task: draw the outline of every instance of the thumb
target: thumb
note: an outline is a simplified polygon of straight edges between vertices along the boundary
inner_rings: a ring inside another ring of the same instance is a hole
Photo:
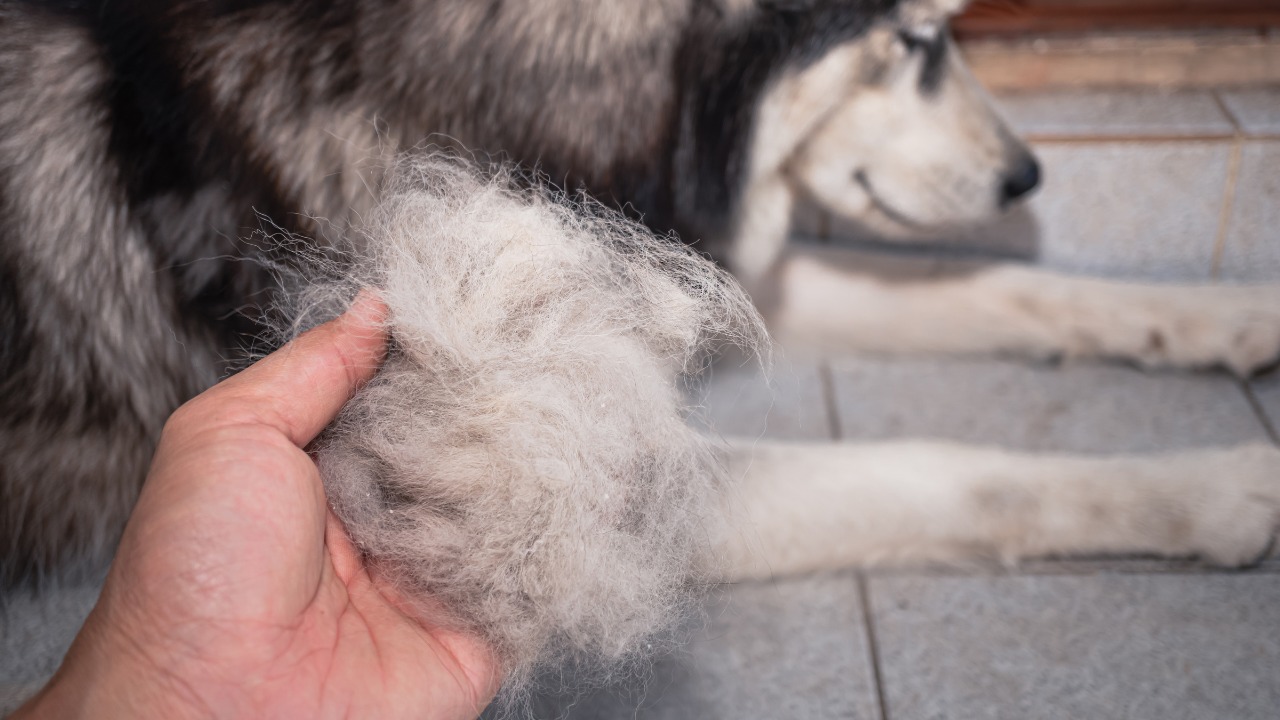
[[[361,292],[342,316],[305,333],[240,373],[220,383],[191,401],[174,415],[173,424],[197,423],[202,426],[236,423],[258,424],[278,430],[299,447],[304,447],[331,421],[354,392],[374,375],[384,356],[386,343],[385,323],[387,307],[373,292],[366,289]]]

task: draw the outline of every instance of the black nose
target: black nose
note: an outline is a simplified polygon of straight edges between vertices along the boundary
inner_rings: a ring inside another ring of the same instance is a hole
[[[1022,160],[1005,176],[1001,189],[1001,208],[1006,207],[1015,201],[1031,192],[1040,182],[1040,171],[1039,164],[1034,157],[1028,155]]]

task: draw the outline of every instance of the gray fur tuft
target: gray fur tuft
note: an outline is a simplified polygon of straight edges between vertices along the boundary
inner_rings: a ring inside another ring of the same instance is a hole
[[[458,160],[436,158],[400,167],[365,233],[353,275],[309,292],[304,307],[317,308],[365,283],[379,287],[389,306],[393,349],[383,369],[316,444],[331,503],[357,543],[410,598],[431,598],[445,609],[422,607],[438,620],[483,634],[498,651],[507,674],[506,698],[521,698],[539,670],[571,667],[596,679],[646,656],[657,636],[688,609],[713,567],[702,525],[715,511],[723,469],[710,442],[685,423],[681,375],[696,370],[717,341],[758,348],[766,334],[749,300],[730,277],[690,251],[588,201],[576,202],[545,190],[514,190],[510,176],[482,177]]]

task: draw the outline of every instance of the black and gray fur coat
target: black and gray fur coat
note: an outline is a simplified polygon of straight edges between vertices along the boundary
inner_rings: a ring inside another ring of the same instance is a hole
[[[755,107],[770,79],[858,33],[897,3],[886,0],[597,0],[405,0],[361,4],[351,0],[52,2],[0,2],[0,585],[26,581],[68,564],[90,568],[108,556],[137,494],[161,426],[174,407],[243,362],[265,325],[276,281],[270,269],[293,255],[281,242],[253,236],[267,217],[279,228],[321,244],[340,238],[377,202],[385,170],[397,154],[426,143],[451,145],[536,167],[563,188],[583,188],[656,228],[713,244],[731,225]]]

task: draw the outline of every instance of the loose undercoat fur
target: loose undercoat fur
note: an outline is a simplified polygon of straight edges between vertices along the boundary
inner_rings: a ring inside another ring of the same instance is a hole
[[[392,158],[424,142],[451,143],[537,166],[566,188],[579,188],[713,251],[758,296],[777,336],[833,348],[1116,356],[1155,366],[1225,365],[1245,374],[1273,360],[1280,349],[1280,288],[1168,289],[1062,277],[1030,269],[1004,268],[934,285],[886,284],[847,272],[825,251],[786,249],[786,227],[798,188],[883,234],[973,219],[999,210],[1006,180],[1028,158],[966,78],[940,27],[958,3],[935,0],[708,0],[492,2],[407,0],[402,2],[132,3],[101,14],[70,2],[0,4],[0,333],[0,580],[11,583],[75,561],[104,559],[131,506],[161,424],[172,408],[234,366],[269,318],[274,280],[266,266],[288,261],[289,252],[246,240],[262,215],[321,245],[346,236],[377,203]],[[1246,448],[1179,457],[1088,460],[1021,456],[946,446],[880,448],[753,447],[732,456],[743,487],[725,498],[725,525],[716,535],[732,578],[780,572],[889,560],[1091,552],[1202,553],[1222,562],[1239,563],[1266,546],[1280,501],[1280,457],[1274,449]]]
[[[686,422],[682,386],[676,379],[697,372],[719,342],[758,349],[767,335],[749,299],[730,276],[686,248],[590,203],[572,203],[547,191],[515,191],[508,176],[481,178],[461,161],[436,158],[400,163],[352,258],[328,268],[336,281],[313,278],[294,294],[301,308],[286,314],[304,326],[364,287],[377,287],[388,308],[392,350],[375,378],[357,393],[313,447],[329,502],[357,545],[410,602],[439,625],[458,627],[485,639],[502,663],[505,701],[518,701],[537,670],[573,670],[580,682],[648,657],[672,622],[684,616],[717,572],[705,527],[713,523],[726,474],[713,442]]]

